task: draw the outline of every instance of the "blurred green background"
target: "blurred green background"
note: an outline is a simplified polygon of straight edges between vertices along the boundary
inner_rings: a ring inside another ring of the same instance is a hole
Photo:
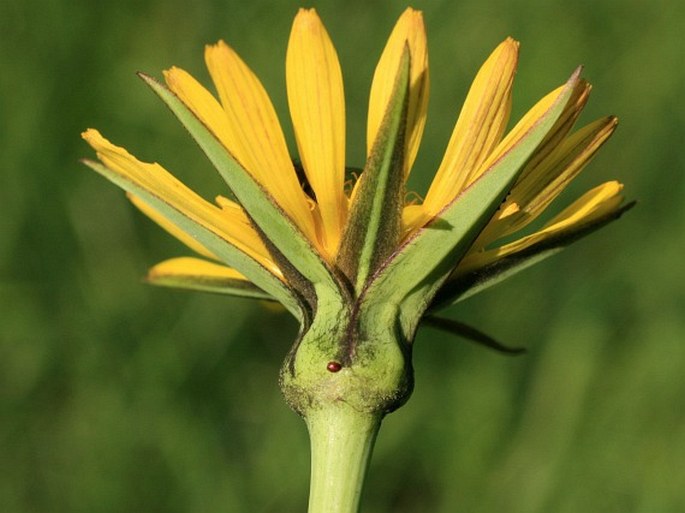
[[[208,196],[223,187],[187,134],[133,73],[139,69],[155,74],[176,63],[206,81],[202,45],[224,37],[264,80],[288,130],[284,80],[285,45],[298,2],[177,1],[1,0],[0,9],[0,509],[3,513],[228,512],[298,512],[306,510],[309,459],[305,425],[282,401],[277,383],[278,367],[296,333],[296,323],[282,313],[248,301],[153,288],[140,282],[149,264],[185,253],[182,247],[133,210],[118,190],[77,162],[91,153],[78,134],[93,126],[143,159],[159,161]],[[425,0],[412,4],[424,11],[428,30],[432,80],[428,125],[414,175],[414,187],[423,191],[441,156],[471,78],[493,47],[509,34],[523,42],[513,108],[516,117],[581,63],[595,88],[583,121],[614,112],[622,119],[617,133],[559,204],[608,179],[619,178],[639,205],[619,222],[533,269],[452,309],[448,315],[475,325],[510,344],[528,346],[528,356],[509,358],[424,328],[415,345],[416,391],[407,406],[388,417],[381,432],[363,500],[363,512],[577,513],[589,511],[663,513],[685,512],[685,194],[684,167],[685,3],[678,0],[549,0]],[[367,94],[376,59],[405,3],[356,1],[315,3],[337,46],[347,84],[349,164],[362,165]]]

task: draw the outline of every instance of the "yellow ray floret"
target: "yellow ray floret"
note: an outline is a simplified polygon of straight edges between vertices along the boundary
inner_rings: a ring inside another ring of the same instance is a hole
[[[342,75],[337,55],[329,36],[315,11],[301,8],[292,25],[286,59],[286,73],[288,100],[300,157],[308,180],[316,196],[318,208],[322,221],[322,245],[326,255],[330,259],[335,255],[346,219],[347,201],[344,192],[345,170],[345,106]]]
[[[617,118],[610,116],[596,121],[565,138],[560,140],[551,148],[545,143],[527,164],[518,180],[500,208],[474,244],[475,248],[482,248],[489,245],[494,240],[513,233],[523,228],[537,218],[589,162],[601,146],[614,131],[617,125]]]
[[[228,47],[220,43],[215,47],[207,48],[207,60],[219,91],[225,98],[225,109],[207,90],[185,71],[175,67],[164,73],[168,86],[215,135],[237,161],[262,185],[302,231],[313,240],[316,231],[307,199],[300,186],[286,148],[284,138],[271,103],[257,78]]]
[[[462,260],[455,273],[463,274],[475,269],[489,265],[502,258],[522,251],[531,246],[571,229],[587,225],[618,209],[624,199],[621,193],[623,185],[616,181],[610,181],[592,189],[586,193],[550,221],[539,231],[497,248],[480,252],[474,251]]]
[[[161,262],[150,269],[148,277],[151,281],[159,281],[168,278],[189,278],[200,279],[205,278],[209,281],[232,280],[237,280],[249,283],[248,279],[235,269],[219,264],[191,257],[178,257]]]
[[[151,268],[146,278],[150,284],[210,292],[228,295],[261,299],[274,300],[272,296],[257,287],[244,276],[233,268],[196,258],[188,257],[180,257],[164,261]]]
[[[336,265],[341,238],[348,221],[349,195],[354,196],[357,187],[345,183],[345,101],[341,68],[332,40],[314,9],[300,9],[293,23],[286,55],[287,98],[298,150],[306,180],[297,175],[277,113],[262,83],[231,47],[222,41],[205,47],[205,60],[219,99],[184,70],[174,67],[163,73],[169,88],[214,135],[224,148],[265,191],[311,243],[311,247],[332,267]],[[518,60],[519,43],[509,37],[496,47],[477,73],[464,102],[442,160],[423,201],[407,201],[402,210],[402,241],[424,228],[431,229],[433,221],[468,188],[510,153],[538,125],[561,97],[566,98],[563,110],[523,167],[510,191],[454,272],[464,275],[551,238],[554,243],[611,213],[620,213],[622,184],[610,181],[588,192],[536,232],[505,244],[501,241],[532,223],[582,170],[616,129],[617,119],[609,115],[578,129],[573,128],[589,97],[591,86],[579,77],[580,69],[571,77],[572,91],[562,85],[538,101],[507,134],[514,78]],[[177,225],[187,221],[166,210],[166,205],[243,252],[285,282],[285,278],[241,205],[223,196],[216,197],[216,205],[202,199],[159,165],[141,162],[91,129],[83,134],[106,168],[92,166],[134,194],[128,196],[141,211],[198,254],[218,262],[218,256]],[[408,7],[393,28],[376,67],[370,91],[366,139],[367,157],[377,138],[392,95],[403,54],[409,52],[409,91],[406,108],[402,170],[405,181],[415,160],[426,121],[429,80],[427,41],[422,13]],[[239,288],[248,280],[235,269],[198,258],[171,259],[151,269],[152,281],[207,290]],[[256,287],[243,292],[250,297],[265,297]],[[211,246],[219,254],[226,248]]]
[[[104,138],[97,130],[89,129],[81,135],[95,150],[99,159],[109,170],[163,201],[182,214],[237,248],[280,277],[282,273],[273,262],[265,246],[243,212],[234,211],[230,214],[206,201],[196,194],[158,164],[141,162],[124,149],[114,145]]]
[[[503,215],[501,220],[506,227],[499,236],[510,234],[524,227],[539,216],[591,160],[599,149],[613,133],[618,123],[615,117],[611,116],[596,121],[581,129],[566,139],[545,159],[525,170],[521,180],[514,186],[505,203],[505,210],[508,205],[515,204],[521,208],[514,216]]]
[[[153,282],[159,282],[171,279],[185,279],[197,281],[204,281],[208,283],[214,283],[229,280],[235,280],[240,282],[251,283],[247,278],[231,267],[191,257],[178,257],[161,262],[150,269],[147,278]]]
[[[477,178],[485,160],[489,157],[500,142],[508,121],[511,108],[511,93],[518,57],[519,43],[509,38],[499,45],[486,61],[479,71],[470,89],[449,142],[441,164],[426,196],[424,207],[428,216],[434,216],[463,189]],[[540,114],[547,109],[541,108]]]

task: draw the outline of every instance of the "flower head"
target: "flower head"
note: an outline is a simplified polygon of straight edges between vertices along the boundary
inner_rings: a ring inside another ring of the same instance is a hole
[[[368,158],[355,184],[346,183],[344,94],[340,64],[329,36],[314,10],[300,10],[293,23],[286,60],[288,102],[301,166],[292,162],[276,111],[259,79],[224,41],[205,47],[205,58],[218,98],[176,66],[164,72],[166,86],[147,76],[140,75],[186,127],[227,184],[231,196],[218,196],[213,203],[201,198],[158,164],[143,163],[90,128],[82,135],[95,150],[99,160],[85,163],[127,191],[131,202],[198,255],[168,260],[151,268],[148,278],[153,283],[279,301],[301,322],[301,331],[281,370],[280,386],[288,403],[306,419],[312,444],[312,472],[309,511],[357,511],[363,475],[382,416],[406,402],[413,387],[411,345],[420,320],[427,319],[439,328],[456,329],[451,321],[431,316],[434,311],[462,299],[542,259],[619,216],[625,210],[619,182],[607,182],[590,190],[536,231],[515,237],[546,209],[616,129],[616,118],[608,116],[577,129],[573,128],[591,89],[576,70],[565,84],[549,93],[507,131],[519,44],[508,38],[492,52],[475,77],[432,183],[422,201],[407,202],[406,182],[417,154],[426,119],[429,75],[426,36],[421,13],[407,8],[395,26],[378,63],[371,87],[366,138]],[[470,336],[491,345],[493,341],[471,332]]]
[[[624,210],[621,184],[612,180],[589,191],[538,230],[506,243],[539,216],[581,170],[613,132],[618,121],[610,115],[575,130],[576,121],[588,98],[590,86],[575,72],[567,82],[541,99],[513,128],[507,131],[519,44],[509,37],[492,52],[473,81],[440,165],[423,201],[406,203],[405,184],[418,151],[426,119],[429,77],[426,36],[421,13],[408,8],[397,21],[380,58],[371,84],[367,128],[367,163],[354,186],[346,185],[344,91],[339,61],[330,37],[315,11],[301,9],[294,19],[286,57],[287,96],[301,165],[293,163],[277,114],[261,82],[230,46],[222,41],[205,47],[205,60],[219,98],[177,66],[164,72],[166,86],[145,75],[140,75],[183,122],[225,180],[232,196],[218,196],[214,203],[202,199],[158,164],[143,163],[90,128],[82,136],[96,151],[99,160],[85,163],[126,190],[135,205],[199,256],[167,260],[150,269],[151,283],[278,300],[308,328],[322,309],[369,310],[375,318],[389,308],[409,342],[425,311],[449,305],[548,255],[619,216]]]

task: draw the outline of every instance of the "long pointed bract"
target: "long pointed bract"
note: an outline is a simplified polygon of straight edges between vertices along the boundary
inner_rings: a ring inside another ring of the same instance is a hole
[[[396,76],[395,87],[387,107],[386,115],[377,134],[376,140],[357,188],[351,208],[350,215],[343,237],[337,264],[355,285],[355,290],[359,293],[365,284],[368,276],[388,257],[396,247],[400,239],[402,206],[404,191],[405,131],[407,120],[407,113],[410,60],[408,49],[406,46]]]

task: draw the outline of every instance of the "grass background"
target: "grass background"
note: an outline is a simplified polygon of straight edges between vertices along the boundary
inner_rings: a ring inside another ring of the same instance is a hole
[[[76,162],[91,153],[78,134],[92,125],[145,160],[158,160],[206,195],[221,190],[221,183],[182,128],[132,73],[140,69],[154,74],[176,63],[204,79],[202,45],[225,37],[260,75],[285,121],[284,54],[296,2],[177,1],[2,0],[0,14],[0,510],[7,513],[224,512],[304,512],[308,481],[308,448],[304,424],[283,403],[277,385],[277,371],[297,328],[287,316],[247,301],[152,288],[139,281],[149,265],[185,251],[135,211],[118,190]],[[433,80],[428,125],[414,175],[414,187],[424,190],[445,146],[470,79],[492,48],[508,34],[523,42],[513,110],[516,117],[581,63],[595,88],[583,121],[613,112],[622,118],[617,134],[559,204],[608,179],[619,178],[639,204],[624,219],[539,266],[453,309],[449,315],[478,326],[510,344],[527,346],[530,354],[513,360],[424,328],[415,340],[416,393],[407,405],[387,418],[379,438],[363,502],[363,512],[606,512],[682,513],[685,509],[685,196],[683,143],[685,74],[682,29],[685,24],[685,3],[675,0],[520,1],[428,0],[413,4],[426,13]],[[376,59],[404,3],[314,1],[338,49],[347,86],[349,163],[361,166],[367,93]]]

